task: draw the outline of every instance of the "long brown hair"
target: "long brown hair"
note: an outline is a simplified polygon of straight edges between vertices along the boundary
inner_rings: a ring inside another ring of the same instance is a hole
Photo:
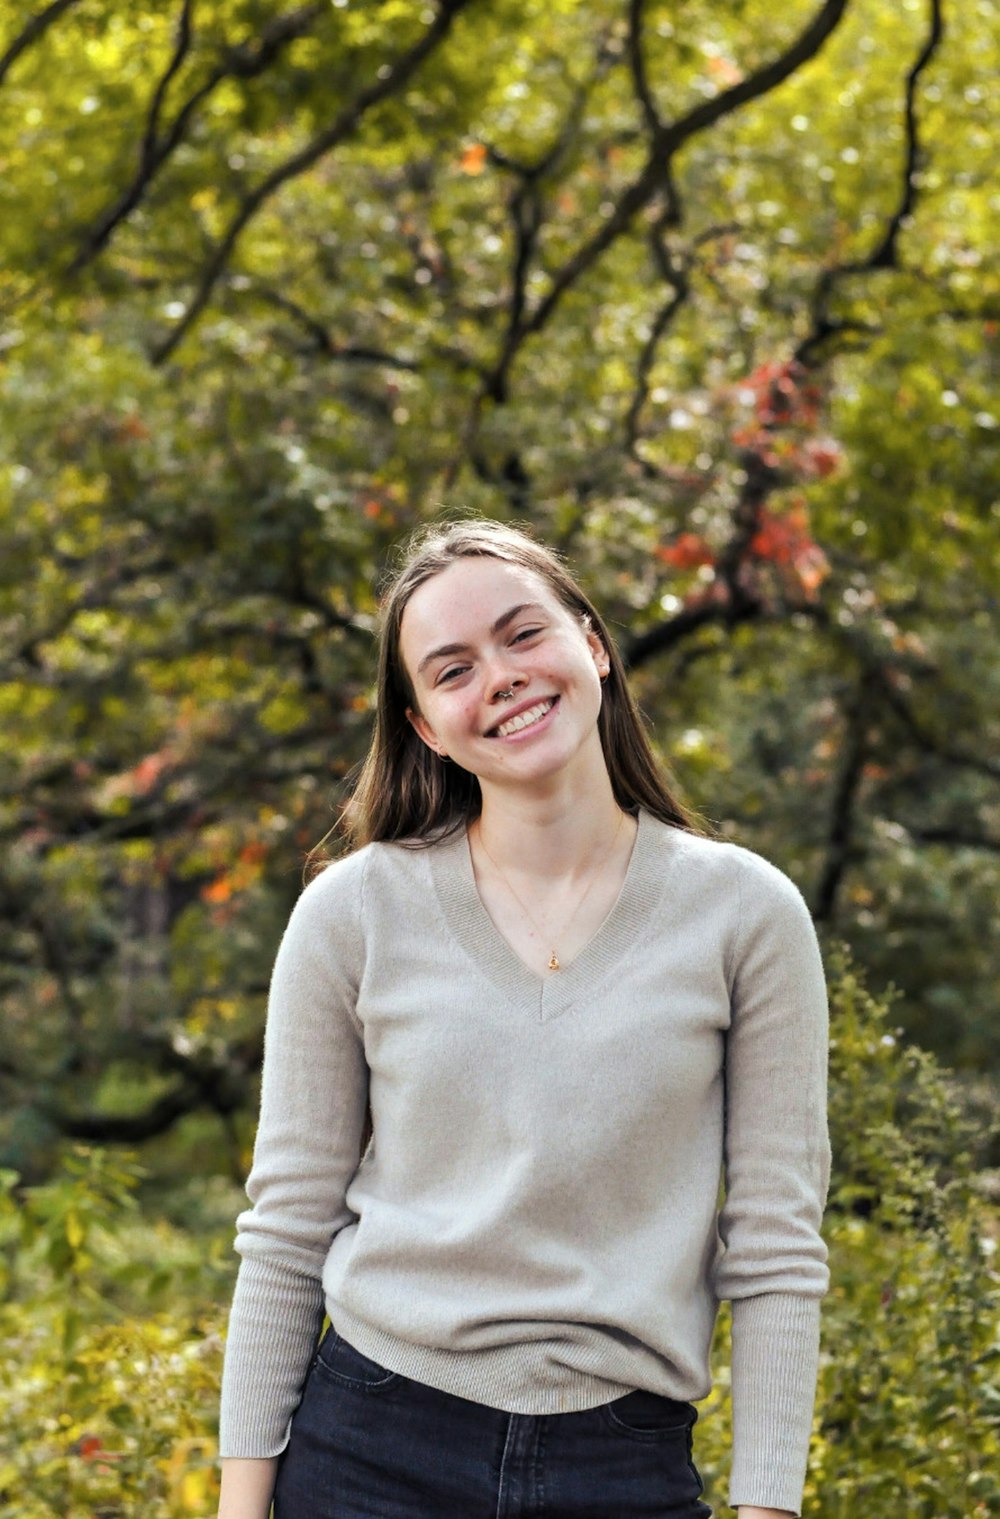
[[[629,812],[641,807],[667,824],[705,835],[712,830],[678,799],[665,772],[654,755],[637,707],[628,686],[624,666],[604,621],[568,571],[559,555],[518,528],[490,520],[470,519],[424,527],[408,541],[384,589],[381,602],[375,725],[369,750],[338,828],[352,849],[377,840],[405,842],[417,848],[449,835],[476,819],[482,809],[478,779],[454,763],[445,763],[419,739],[405,713],[418,705],[399,651],[402,617],[411,596],[420,585],[462,557],[490,557],[531,570],[549,585],[564,606],[598,634],[611,659],[598,720],[599,735],[616,802]]]

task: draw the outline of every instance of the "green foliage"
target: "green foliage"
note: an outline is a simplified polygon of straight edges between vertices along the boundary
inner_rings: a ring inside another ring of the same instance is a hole
[[[831,1126],[839,1165],[831,1192],[827,1231],[835,1286],[827,1307],[820,1431],[814,1484],[830,1519],[844,1519],[864,1508],[889,1510],[918,1519],[970,1519],[995,1513],[1000,1503],[1000,1285],[994,1261],[996,1239],[970,1159],[976,1137],[960,1106],[953,1081],[925,1051],[901,1044],[888,1019],[892,997],[874,1000],[846,956],[835,964]]]
[[[6,1373],[0,1401],[0,1514],[5,1519],[117,1519],[137,1514],[159,1519],[210,1513],[217,1491],[215,1424],[221,1356],[222,1307],[230,1289],[230,1263],[219,1237],[187,1237],[160,1220],[144,1222],[135,1199],[141,1171],[130,1158],[80,1147],[66,1155],[59,1173],[42,1187],[20,1188],[13,1173],[4,1173],[0,1205],[0,1244],[4,1273],[0,1341]]]
[[[804,1507],[809,1519],[849,1519],[866,1512],[892,1513],[903,1519],[986,1519],[1000,1504],[1000,1282],[994,1262],[998,1220],[971,1165],[972,1135],[951,1076],[927,1053],[905,1042],[889,1019],[895,992],[875,997],[843,946],[838,946],[829,961],[831,1004],[830,1121],[834,1163],[825,1230],[830,1252],[831,1290],[824,1304],[821,1362],[813,1445]],[[721,1389],[702,1413],[699,1465],[715,1493],[724,1491],[728,1429],[724,1378]],[[719,1325],[719,1358],[728,1336],[728,1314]]]
[[[815,1431],[805,1505],[809,1519],[853,1519],[863,1511],[891,1512],[903,1519],[987,1519],[1000,1500],[1000,1285],[992,1258],[997,1225],[970,1161],[969,1127],[949,1075],[928,1055],[903,1041],[890,1022],[892,995],[872,996],[845,948],[831,955],[831,1126],[835,1160],[826,1228],[833,1285],[826,1301]],[[146,1519],[209,1519],[216,1497],[216,1415],[223,1326],[234,1274],[229,1230],[213,1224],[203,1188],[176,1192],[170,1211],[192,1218],[191,1232],[136,1204],[141,1171],[130,1158],[79,1148],[67,1154],[57,1175],[43,1186],[24,1189],[8,1173],[0,1207],[0,1246],[5,1288],[0,1314],[0,1341],[10,1374],[0,1394],[0,1519],[124,1519],[140,1512]],[[696,1456],[715,1506],[723,1509],[729,1438],[724,1311],[717,1336],[717,1386],[699,1421]],[[220,1215],[237,1207],[235,1188],[215,1203]]]
[[[1000,539],[1000,430],[995,403],[1000,284],[989,255],[998,206],[990,110],[1000,59],[998,0],[944,6],[940,32],[931,0],[849,0],[820,48],[803,47],[821,0],[670,5],[666,0],[465,0],[304,5],[227,0],[149,7],[90,0],[64,8],[9,6],[0,25],[0,780],[0,1161],[41,1180],[61,1139],[155,1140],[195,1111],[210,1115],[232,1169],[255,1096],[264,984],[307,850],[325,834],[370,733],[375,584],[394,543],[412,526],[454,507],[525,521],[567,551],[619,635],[659,749],[696,809],[788,870],[876,980],[901,987],[897,1016],[908,1032],[977,1079],[1000,1063],[997,960]],[[779,77],[758,74],[799,47]]]
[[[1000,572],[995,140],[991,113],[1000,58],[997,0],[936,7],[931,0],[850,0],[823,45],[749,100],[730,94],[804,36],[822,0],[685,0],[467,0],[300,5],[240,0],[154,7],[93,0],[63,8],[13,5],[0,25],[0,485],[0,1158],[23,1176],[4,1206],[5,1336],[13,1366],[1,1513],[113,1513],[117,1483],[144,1516],[207,1510],[218,1321],[219,1248],[210,1226],[141,1225],[134,1182],[99,1150],[59,1165],[73,1139],[136,1144],[157,1179],[246,1171],[267,973],[309,849],[325,832],[369,733],[375,581],[399,535],[450,507],[524,521],[567,551],[619,635],[658,747],[696,808],[791,872],[876,984],[896,983],[898,1024],[962,1069],[984,1116],[996,1103]],[[972,1166],[998,1138],[964,1130],[955,1088],[893,1028],[846,961],[835,985],[834,1118],[838,1155],[829,1229],[835,1284],[829,1305],[813,1509],[835,1518],[879,1506],[936,1519],[995,1507],[995,1293]],[[725,1440],[717,1417],[705,1420],[707,1467],[716,1474]]]

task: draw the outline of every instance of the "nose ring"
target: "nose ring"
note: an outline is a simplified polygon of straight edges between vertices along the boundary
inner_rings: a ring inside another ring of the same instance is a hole
[[[497,691],[495,694],[498,699],[509,699],[513,697],[514,693],[513,689]]]

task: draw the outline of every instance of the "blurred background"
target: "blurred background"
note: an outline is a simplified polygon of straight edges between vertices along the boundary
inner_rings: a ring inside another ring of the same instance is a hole
[[[0,1519],[211,1515],[215,1499],[215,1397],[234,1261],[230,1243],[253,1142],[267,977],[310,850],[330,830],[370,731],[376,586],[396,544],[420,522],[463,510],[526,524],[562,550],[615,629],[659,752],[689,803],[725,835],[770,857],[797,881],[814,911],[832,977],[835,1175],[828,1226],[833,1269],[807,1514],[836,1519],[881,1507],[917,1519],[1000,1514],[997,1274],[1000,1056],[1000,298],[996,91],[1000,44],[998,0],[490,0],[8,1],[0,21],[0,936],[0,1334],[12,1378],[0,1397]],[[727,1407],[723,1357],[719,1387],[701,1414],[708,1496],[723,1513]]]

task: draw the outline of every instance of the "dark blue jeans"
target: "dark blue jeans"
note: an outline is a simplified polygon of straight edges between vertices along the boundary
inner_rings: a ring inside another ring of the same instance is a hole
[[[322,1340],[292,1424],[290,1442],[279,1460],[273,1519],[710,1519],[711,1511],[701,1500],[702,1484],[691,1458],[691,1431],[697,1416],[694,1406],[639,1390],[587,1411],[539,1416],[512,1414],[443,1392],[385,1369],[357,1351],[330,1328]]]

